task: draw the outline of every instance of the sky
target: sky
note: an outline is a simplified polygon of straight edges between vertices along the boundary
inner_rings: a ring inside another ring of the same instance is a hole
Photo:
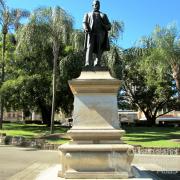
[[[101,11],[107,14],[110,21],[114,20],[123,21],[124,23],[124,32],[121,38],[119,39],[118,44],[123,48],[128,48],[133,46],[141,37],[150,35],[157,24],[164,27],[172,23],[176,23],[178,28],[180,29],[180,0],[100,0],[101,4]],[[25,9],[31,11],[39,7],[49,7],[49,6],[53,7],[57,6],[57,5],[61,7],[74,17],[74,27],[78,29],[82,29],[82,20],[85,13],[92,10],[92,0],[6,0],[6,4],[11,8],[20,8]]]

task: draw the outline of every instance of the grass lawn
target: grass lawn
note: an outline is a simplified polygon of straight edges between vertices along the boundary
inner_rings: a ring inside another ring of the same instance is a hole
[[[3,126],[3,130],[0,130],[0,133],[6,133],[6,135],[13,136],[22,136],[29,139],[31,138],[35,138],[45,136],[45,138],[48,142],[53,143],[60,143],[60,144],[64,143],[68,141],[66,138],[57,138],[56,136],[53,138],[48,136],[50,133],[50,128],[44,125],[31,124],[27,124],[9,123],[4,123]],[[67,130],[67,128],[63,128],[59,126],[55,126],[54,134],[55,133],[65,133]]]
[[[129,144],[136,145],[140,145],[143,147],[179,147],[180,149],[180,127],[124,127],[122,128],[126,130],[126,134],[123,138],[124,141]],[[178,142],[174,142],[177,140],[178,140]]]
[[[123,139],[126,143],[134,145],[139,145],[143,147],[179,147],[180,149],[180,127],[126,127],[128,126],[122,128],[126,130],[126,133]],[[63,136],[62,137],[57,135],[61,133],[65,133],[68,129],[67,128],[63,128],[59,126],[55,126],[55,132],[54,130],[55,135],[51,136],[49,134],[49,128],[43,125],[31,124],[24,124],[8,123],[4,123],[3,126],[3,130],[0,130],[0,133],[6,133],[7,135],[14,136],[22,136],[26,138],[33,138],[40,137],[44,136],[44,140],[45,139],[50,143],[60,144],[65,143],[69,141],[70,140]],[[179,139],[179,142],[175,142],[174,140],[176,140]]]

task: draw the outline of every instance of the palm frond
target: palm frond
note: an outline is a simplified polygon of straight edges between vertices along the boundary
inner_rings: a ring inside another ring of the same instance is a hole
[[[0,9],[2,9],[2,11],[6,9],[7,9],[6,3],[5,0],[0,0]]]

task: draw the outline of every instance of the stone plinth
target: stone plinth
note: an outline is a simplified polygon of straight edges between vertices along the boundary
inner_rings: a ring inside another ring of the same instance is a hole
[[[60,146],[62,170],[59,174],[62,177],[66,179],[119,179],[131,177],[130,169],[133,158],[133,147],[122,142],[121,138],[125,132],[125,131],[120,128],[120,124],[118,119],[117,98],[117,93],[121,83],[121,81],[113,78],[110,76],[108,71],[90,71],[86,72],[82,72],[80,77],[69,82],[70,87],[74,95],[73,127],[68,132],[69,136],[73,139],[71,143]]]

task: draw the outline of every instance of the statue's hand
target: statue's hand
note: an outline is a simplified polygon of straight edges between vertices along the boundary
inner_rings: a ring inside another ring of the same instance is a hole
[[[110,31],[111,29],[111,25],[109,24],[105,25],[104,23],[103,25],[106,31]]]
[[[110,25],[106,25],[107,32],[108,31],[112,30],[111,29],[111,25],[109,24]]]
[[[89,31],[88,27],[87,29],[86,27],[84,30],[85,33],[88,33]]]

